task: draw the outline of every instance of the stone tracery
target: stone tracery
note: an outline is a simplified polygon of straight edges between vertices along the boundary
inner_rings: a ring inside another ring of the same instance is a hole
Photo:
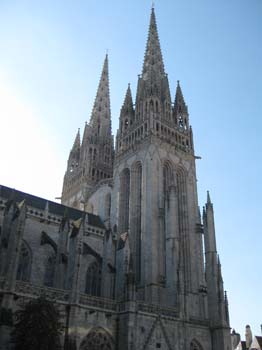
[[[111,336],[105,329],[100,327],[97,327],[92,329],[82,341],[80,346],[80,350],[113,350],[113,340]]]

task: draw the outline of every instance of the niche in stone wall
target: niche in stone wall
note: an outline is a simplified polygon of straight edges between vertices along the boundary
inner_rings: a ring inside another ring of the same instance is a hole
[[[43,247],[44,251],[44,260],[43,262],[44,266],[44,270],[43,283],[45,286],[52,287],[54,283],[55,265],[56,257],[56,253],[52,246],[48,244]]]
[[[23,241],[21,245],[19,259],[18,264],[16,280],[26,281],[30,281],[31,268],[32,260],[32,253],[30,248],[28,244],[24,241]]]

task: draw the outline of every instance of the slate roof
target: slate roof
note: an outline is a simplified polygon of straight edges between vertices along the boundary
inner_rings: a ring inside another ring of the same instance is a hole
[[[39,197],[14,189],[1,185],[0,186],[0,197],[7,199],[13,199],[18,202],[25,200],[26,204],[37,209],[41,210],[45,210],[47,201],[48,203],[48,207],[51,214],[57,215],[63,217],[66,210],[69,218],[73,220],[77,220],[82,216],[84,212],[80,210],[73,208],[68,207],[64,205]],[[88,218],[88,222],[90,225],[105,229],[105,227],[102,221],[99,216],[87,212]]]

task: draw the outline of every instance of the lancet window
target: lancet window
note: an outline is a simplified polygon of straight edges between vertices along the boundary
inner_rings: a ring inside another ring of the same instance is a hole
[[[141,278],[141,221],[142,213],[141,215],[142,202],[141,204],[142,198],[142,166],[140,162],[136,162],[132,167],[131,178],[131,194],[132,198],[131,203],[132,203],[131,216],[131,223],[132,221],[131,227],[132,231],[131,232],[133,245],[132,249],[135,255],[135,266],[136,278],[138,282]]]
[[[119,213],[119,228],[121,233],[125,232],[128,230],[129,226],[129,207],[130,187],[130,170],[126,168],[122,172],[120,176],[120,192]]]
[[[172,167],[170,163],[169,162],[165,162],[163,168],[163,190],[164,200],[167,200],[168,198],[169,188],[172,182],[173,175],[172,172]]]
[[[105,197],[105,219],[109,219],[110,218],[111,208],[111,195],[109,192]]]
[[[94,261],[94,262],[90,264],[87,270],[86,275],[86,280],[85,293],[91,295],[96,296],[100,296],[101,290],[101,269],[100,264],[96,261]]]

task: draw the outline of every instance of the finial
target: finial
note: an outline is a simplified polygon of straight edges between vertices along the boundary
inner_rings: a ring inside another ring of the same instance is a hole
[[[152,11],[155,7],[155,1],[152,1],[152,5],[151,7]]]
[[[109,51],[108,47],[106,50],[106,57],[108,55]]]
[[[180,80],[177,80],[177,85],[180,85]]]

